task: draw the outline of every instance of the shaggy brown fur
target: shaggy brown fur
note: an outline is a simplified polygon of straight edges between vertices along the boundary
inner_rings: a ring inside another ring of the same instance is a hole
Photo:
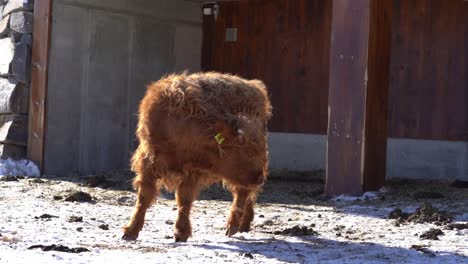
[[[124,228],[124,239],[135,240],[144,224],[145,212],[155,199],[159,189],[163,187],[170,191],[175,191],[179,211],[175,227],[174,237],[176,241],[185,241],[191,236],[190,211],[193,202],[202,188],[221,181],[233,195],[233,202],[227,224],[226,235],[231,236],[238,232],[247,232],[254,217],[254,205],[256,197],[266,179],[268,171],[268,152],[266,139],[267,123],[271,117],[272,109],[265,85],[260,80],[246,80],[232,75],[211,72],[192,74],[170,75],[149,86],[147,92],[140,105],[137,133],[140,144],[133,156],[131,166],[136,175],[132,185],[137,189],[136,208],[130,221]],[[222,135],[224,142],[218,142],[215,138],[216,135]]]

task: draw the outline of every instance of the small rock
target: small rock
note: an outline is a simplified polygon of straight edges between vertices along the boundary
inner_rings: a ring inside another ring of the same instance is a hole
[[[426,247],[428,246],[420,245],[413,245],[412,244],[411,249],[413,249],[428,255],[431,257],[435,257],[436,255],[431,251]]]
[[[35,183],[40,184],[45,183],[45,181],[41,179],[35,178],[37,179],[30,180],[29,183]]]
[[[87,249],[82,247],[70,248],[66,246],[53,244],[48,246],[40,245],[34,245],[29,247],[28,249],[30,250],[39,248],[43,250],[41,251],[55,251],[71,253],[76,253],[89,252],[91,251]]]
[[[258,216],[260,217],[258,218],[262,218],[266,217],[262,214]]]
[[[270,219],[266,220],[263,222],[263,225],[268,226],[274,225],[274,221]]]
[[[281,235],[300,236],[304,236],[317,235],[318,233],[311,228],[306,226],[302,226],[296,225],[292,227],[284,229],[280,231],[274,231],[273,234],[277,235]]]
[[[60,195],[54,195],[53,198],[55,200],[61,200],[64,198]]]
[[[73,193],[66,198],[65,201],[72,202],[92,202],[93,200],[90,194],[85,192],[79,191]]]
[[[171,220],[166,220],[165,223],[169,225],[173,225],[175,223]]]
[[[79,232],[82,232],[83,228],[84,227],[78,227],[75,229]]]
[[[388,215],[388,219],[396,219],[400,218],[404,214],[400,208],[395,208],[395,209],[391,211]]]
[[[109,230],[109,225],[107,224],[102,224],[98,226],[100,229],[105,230]]]
[[[86,184],[91,187],[96,187],[102,185],[106,185],[108,182],[106,177],[102,175],[98,175],[96,176],[91,176],[86,178]]]
[[[249,252],[242,252],[238,255],[251,259],[254,259],[253,255]]]
[[[67,221],[70,222],[81,222],[83,221],[83,217],[81,216],[70,216]]]
[[[439,236],[444,235],[444,233],[439,229],[431,228],[431,229],[427,231],[420,235],[420,238],[430,240],[439,240]]]
[[[58,218],[58,216],[56,216],[48,214],[42,214],[42,215],[34,217],[36,219],[47,219]]]
[[[7,176],[2,176],[0,179],[0,181],[4,181],[9,182],[14,181],[18,181],[18,178],[16,176],[6,175]]]
[[[455,230],[453,229],[461,230],[468,229],[468,223],[452,223],[446,226],[446,228],[450,230]]]
[[[118,198],[117,199],[117,203],[121,205],[131,206],[135,204],[135,199],[131,196],[122,196]]]
[[[333,230],[338,231],[345,229],[345,226],[343,225],[336,225],[333,229]]]

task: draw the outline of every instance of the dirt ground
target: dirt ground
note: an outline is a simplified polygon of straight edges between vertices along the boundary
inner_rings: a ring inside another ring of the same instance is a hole
[[[118,175],[109,175],[89,178],[3,178],[0,182],[0,263],[179,263],[183,261],[213,263],[227,262],[244,263],[468,263],[468,189],[451,187],[447,184],[433,183],[389,182],[381,192],[369,194],[358,199],[353,197],[325,198],[322,193],[323,183],[318,179],[311,182],[269,180],[259,198],[252,231],[229,238],[224,236],[224,227],[231,199],[230,194],[219,186],[215,186],[203,192],[195,204],[192,216],[193,236],[187,243],[174,243],[172,236],[172,227],[176,217],[176,209],[172,194],[162,193],[156,205],[147,212],[147,221],[137,241],[132,242],[122,241],[120,228],[127,222],[132,211],[135,196],[127,179]]]

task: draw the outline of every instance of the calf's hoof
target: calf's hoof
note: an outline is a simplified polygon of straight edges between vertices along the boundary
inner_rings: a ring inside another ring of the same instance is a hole
[[[127,225],[122,228],[124,234],[123,235],[121,238],[123,240],[132,241],[137,239],[138,237],[139,232],[132,231],[132,227]]]
[[[234,235],[239,232],[240,228],[236,226],[230,226],[226,231],[226,236],[230,237]]]
[[[126,234],[125,234],[120,238],[123,240],[129,241],[133,241],[137,239],[138,235]]]
[[[187,242],[188,238],[188,236],[183,236],[179,234],[174,234],[174,238],[175,242]]]
[[[251,230],[250,226],[241,226],[239,230],[240,233],[249,232]]]

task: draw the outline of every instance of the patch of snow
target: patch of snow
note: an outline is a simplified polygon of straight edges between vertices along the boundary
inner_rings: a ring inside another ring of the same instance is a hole
[[[0,175],[14,176],[18,176],[39,177],[40,173],[38,168],[32,161],[28,160],[14,160],[10,158],[6,159],[0,159]]]
[[[459,215],[455,217],[455,220],[458,221],[468,221],[468,213],[464,213],[464,214]]]
[[[366,192],[361,196],[357,196],[341,195],[333,198],[332,200],[335,201],[344,201],[351,202],[361,200],[371,200],[378,199],[381,195],[381,193],[379,192]]]

